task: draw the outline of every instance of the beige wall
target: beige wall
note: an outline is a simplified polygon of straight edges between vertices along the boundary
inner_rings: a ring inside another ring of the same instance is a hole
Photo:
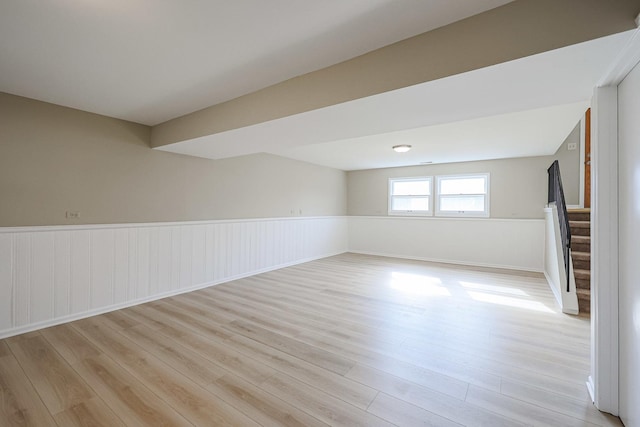
[[[346,178],[344,172],[266,154],[216,161],[156,151],[149,148],[150,128],[145,126],[6,94],[0,92],[0,226],[46,225],[96,223],[117,223],[298,216],[344,215],[346,211]],[[80,211],[80,220],[65,219],[66,211]]]
[[[554,155],[554,159],[559,161],[561,175],[566,205],[579,205],[580,201],[580,124],[579,122]],[[568,146],[571,142],[576,144],[576,150],[568,150]]]
[[[457,163],[442,164],[358,171],[347,172],[348,200],[348,215],[385,216],[388,211],[388,178],[395,177],[430,176],[454,174],[490,172],[490,213],[492,218],[544,218],[543,210],[547,201],[547,169],[554,159],[550,156]]]

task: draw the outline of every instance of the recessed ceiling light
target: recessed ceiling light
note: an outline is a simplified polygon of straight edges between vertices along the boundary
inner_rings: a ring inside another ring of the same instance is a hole
[[[409,151],[412,147],[411,145],[403,144],[401,145],[397,145],[392,147],[393,150],[400,153]]]

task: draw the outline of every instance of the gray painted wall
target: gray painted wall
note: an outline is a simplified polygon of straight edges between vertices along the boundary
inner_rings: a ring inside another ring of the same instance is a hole
[[[300,216],[344,215],[346,211],[346,172],[271,155],[261,154],[217,161],[152,150],[149,146],[150,127],[6,94],[0,93],[0,226],[12,226],[105,223],[122,223]],[[70,220],[64,217],[67,211],[80,211],[80,220]]]

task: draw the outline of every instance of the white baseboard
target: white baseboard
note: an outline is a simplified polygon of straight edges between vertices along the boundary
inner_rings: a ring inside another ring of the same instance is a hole
[[[544,275],[555,297],[559,307],[563,313],[573,315],[579,315],[579,309],[575,309],[571,308],[563,307],[562,299],[562,295],[559,294],[559,291],[553,281],[547,273],[548,272],[544,271]]]
[[[591,401],[595,403],[595,392],[594,388],[593,379],[591,375],[587,378],[586,385]]]
[[[561,296],[559,293],[558,287],[551,278],[546,271],[542,271],[548,284],[553,293],[559,308],[562,309],[562,301]]]

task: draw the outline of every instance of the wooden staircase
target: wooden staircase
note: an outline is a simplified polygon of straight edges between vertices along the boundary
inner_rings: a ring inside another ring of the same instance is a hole
[[[580,313],[590,313],[590,290],[591,286],[590,275],[590,209],[570,209],[568,212],[571,235],[571,249],[578,301]]]

